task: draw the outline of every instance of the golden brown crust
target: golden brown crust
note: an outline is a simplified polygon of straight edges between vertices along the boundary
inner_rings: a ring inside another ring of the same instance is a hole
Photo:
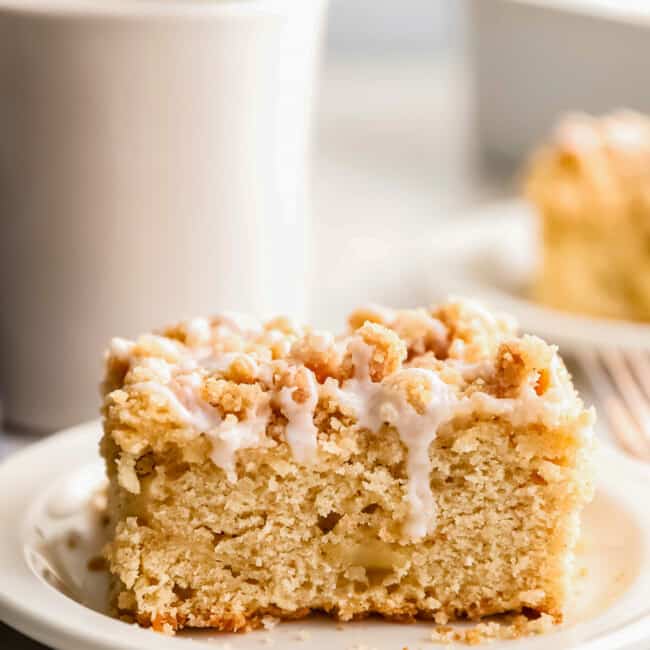
[[[467,611],[456,608],[421,609],[413,605],[401,607],[374,607],[365,611],[356,611],[352,616],[344,615],[336,608],[325,610],[321,608],[301,608],[294,610],[287,610],[274,606],[247,613],[215,616],[209,612],[203,614],[195,612],[192,618],[192,628],[209,628],[224,632],[243,633],[263,628],[266,617],[287,621],[294,621],[304,619],[316,614],[324,613],[341,622],[361,621],[377,614],[387,621],[399,623],[413,623],[419,620],[434,620],[442,616],[449,622],[479,621],[486,617],[502,613],[502,607],[498,603],[491,604],[487,603],[482,607],[475,607]],[[547,616],[546,624],[561,624],[563,617],[562,611],[549,610],[543,607],[539,611],[523,605],[522,607],[508,612],[513,618],[507,622],[510,632],[502,633],[501,638],[517,638],[531,633],[531,621],[537,620],[541,614]],[[150,627],[158,632],[177,631],[186,627],[187,617],[183,615],[159,614],[152,618],[149,614],[141,614],[136,617],[137,623],[143,627]],[[437,626],[436,631],[454,640],[467,642],[471,639],[480,638],[485,641],[489,636],[481,629],[471,629],[462,633],[450,626]],[[120,614],[126,620],[130,620],[130,615]]]

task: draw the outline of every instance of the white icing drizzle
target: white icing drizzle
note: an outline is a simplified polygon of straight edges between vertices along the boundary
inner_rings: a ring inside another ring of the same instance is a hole
[[[241,422],[233,414],[222,418],[218,410],[200,396],[201,378],[195,374],[181,373],[172,374],[171,368],[169,374],[161,373],[156,381],[147,381],[134,384],[133,388],[160,400],[171,412],[178,421],[198,432],[205,434],[212,444],[211,459],[215,464],[226,472],[228,480],[232,482],[236,481],[235,464],[235,454],[241,449],[259,446],[264,436],[270,415],[268,404],[253,413],[249,411]]]
[[[148,350],[153,351],[154,355],[158,355],[169,361],[178,362],[186,356],[186,347],[178,341],[163,336],[152,334],[145,334],[138,339],[137,345],[145,346]]]
[[[188,346],[193,347],[197,347],[208,346],[212,340],[212,331],[208,319],[204,318],[195,318],[186,322],[185,326]]]
[[[207,401],[200,396],[202,381],[200,376],[191,373],[189,374],[180,374],[176,376],[175,381],[177,387],[176,391],[185,405],[187,409],[192,415],[194,420],[192,425],[197,429],[203,431],[209,430],[219,425],[221,418],[218,410]]]
[[[554,353],[549,366],[550,373],[549,386],[542,397],[537,394],[535,387],[538,377],[534,372],[520,388],[516,398],[498,398],[483,392],[475,392],[458,400],[454,416],[470,416],[475,413],[482,413],[497,416],[507,416],[512,422],[514,426],[522,426],[536,421],[550,427],[557,426],[563,416],[572,415],[577,415],[581,407],[566,391],[558,377],[558,373],[561,363],[558,356]]]
[[[429,448],[441,426],[456,417],[483,413],[509,416],[515,426],[537,421],[553,426],[557,424],[562,414],[566,414],[570,403],[557,374],[560,362],[556,354],[552,358],[550,384],[543,399],[535,391],[537,376],[533,374],[521,388],[518,398],[497,398],[480,391],[460,398],[433,371],[417,368],[401,369],[381,383],[371,381],[369,370],[373,349],[359,337],[352,337],[348,344],[355,370],[354,377],[344,382],[340,390],[331,384],[326,385],[326,394],[339,399],[343,408],[354,413],[360,426],[377,433],[384,422],[394,427],[407,449],[407,463],[408,481],[406,496],[410,513],[404,527],[405,534],[411,539],[417,540],[432,532],[435,526],[435,503],[430,487],[431,462],[429,456]],[[401,391],[396,389],[409,376],[428,382],[430,398],[425,410],[421,415],[410,405]],[[465,364],[458,362],[461,372],[469,376],[477,376],[488,370],[484,364]]]
[[[199,393],[201,382],[200,377],[192,374],[178,374],[172,377],[171,373],[166,377],[159,375],[155,381],[147,381],[134,384],[132,388],[139,392],[147,394],[156,398],[169,409],[175,418],[187,426],[201,432],[206,432],[220,425],[221,417],[217,409],[201,398]]]
[[[166,337],[150,334],[142,336],[137,343],[118,338],[112,339],[108,355],[130,362],[136,368],[136,372],[147,371],[144,380],[132,384],[132,390],[146,394],[153,400],[165,406],[177,421],[196,432],[205,434],[212,444],[211,460],[226,472],[228,480],[236,481],[235,456],[238,450],[258,446],[262,443],[270,416],[268,402],[249,411],[240,422],[233,414],[222,418],[220,411],[201,396],[202,376],[195,371],[200,368],[209,371],[224,371],[239,359],[250,365],[253,375],[270,383],[272,379],[271,367],[266,366],[262,368],[251,355],[240,352],[215,354],[211,346],[212,333],[209,321],[204,318],[196,318],[186,322],[187,345]],[[260,323],[244,315],[227,313],[221,317],[221,324],[237,332],[262,331]],[[311,393],[317,403],[318,393],[315,387]],[[145,349],[147,354],[137,353],[138,345]],[[305,421],[296,411],[295,417],[301,422]]]
[[[116,337],[111,340],[109,347],[108,354],[116,358],[121,361],[130,361],[135,343],[126,339],[118,337]]]
[[[436,508],[430,485],[431,462],[429,456],[429,448],[436,436],[440,426],[453,417],[456,400],[454,393],[434,372],[416,368],[400,370],[394,377],[398,379],[416,376],[429,384],[430,400],[424,412],[420,414],[410,405],[402,393],[386,392],[380,411],[381,417],[396,429],[407,449],[407,472],[408,476],[407,497],[409,504],[409,515],[403,530],[410,539],[420,539],[435,530]]]
[[[353,377],[343,383],[341,391],[342,403],[355,413],[359,426],[375,431],[379,429],[382,423],[379,414],[378,403],[383,391],[382,384],[372,382],[370,375],[370,364],[373,353],[373,348],[367,344],[360,337],[356,336],[351,338],[348,344],[348,350],[351,354],[355,372]]]
[[[461,376],[466,382],[470,383],[481,377],[488,377],[494,368],[493,362],[489,361],[484,361],[469,363],[463,360],[450,358],[446,360],[446,364],[452,368],[458,371]]]
[[[429,448],[437,433],[439,427],[453,417],[456,398],[452,391],[434,372],[418,368],[402,369],[390,376],[391,382],[372,382],[369,369],[373,349],[358,337],[353,337],[348,346],[355,369],[354,377],[344,382],[341,391],[344,395],[344,405],[356,414],[359,426],[377,433],[384,423],[393,425],[407,449],[407,468],[408,480],[406,497],[409,504],[409,516],[404,527],[405,534],[411,539],[421,539],[435,528],[435,504],[430,487],[430,477],[431,465],[429,457]],[[420,414],[409,404],[402,392],[396,389],[402,379],[407,379],[414,376],[429,382],[430,400],[424,413]]]
[[[279,398],[281,409],[287,420],[285,435],[294,457],[300,462],[312,461],[315,457],[317,448],[317,436],[318,430],[313,421],[315,409],[318,402],[318,384],[312,370],[304,368],[308,383],[308,398],[302,403],[296,402],[293,398],[294,392],[299,389],[295,387],[283,387],[279,392]]]
[[[211,459],[214,464],[224,470],[229,481],[234,483],[237,479],[235,468],[236,453],[241,449],[257,447],[262,444],[269,418],[268,405],[259,412],[247,413],[245,419],[240,421],[233,415],[229,415],[217,426],[205,433],[212,443]]]
[[[260,371],[259,365],[251,355],[241,352],[232,352],[216,354],[211,351],[204,356],[200,356],[197,361],[200,366],[211,372],[222,372],[226,370],[236,361],[242,361],[248,365],[251,370],[253,375],[257,377]]]
[[[150,370],[155,376],[157,380],[161,380],[165,383],[171,382],[173,365],[164,359],[157,357],[137,357],[137,367],[139,368]]]

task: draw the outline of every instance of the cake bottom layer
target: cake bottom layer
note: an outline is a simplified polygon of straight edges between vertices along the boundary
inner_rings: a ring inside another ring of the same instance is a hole
[[[265,615],[297,619],[316,609],[346,620],[374,613],[401,620],[422,617],[449,620],[530,609],[560,618],[572,575],[572,557],[579,529],[579,511],[592,492],[586,451],[578,444],[575,432],[531,427],[516,430],[509,422],[494,419],[464,423],[461,429],[444,426],[431,447],[431,487],[437,507],[434,531],[421,540],[405,539],[404,524],[409,515],[406,495],[405,450],[394,430],[386,429],[379,435],[358,433],[353,437],[321,434],[319,461],[306,467],[294,463],[285,443],[240,453],[237,482],[231,483],[207,458],[188,463],[177,448],[144,456],[136,463],[141,493],[133,494],[116,485],[114,449],[105,448],[111,480],[110,507],[116,535],[106,551],[114,578],[114,605],[119,616],[168,632],[183,627],[209,627],[231,631],[258,627]]]

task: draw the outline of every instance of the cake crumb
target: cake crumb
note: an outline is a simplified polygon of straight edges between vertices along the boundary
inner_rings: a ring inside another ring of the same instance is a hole
[[[101,556],[94,556],[88,560],[87,565],[88,570],[95,572],[103,571],[107,570],[108,566],[107,562],[105,558]]]
[[[267,635],[268,636],[264,636],[261,640],[261,643],[268,646],[273,646],[275,642],[273,638],[272,637]]]
[[[443,611],[439,611],[435,613],[434,617],[434,621],[435,621],[437,625],[443,626],[447,624],[449,620],[449,618],[447,614]]]
[[[522,637],[541,634],[550,631],[556,624],[552,616],[543,613],[539,618],[530,619],[523,615],[516,615],[498,622],[494,621],[482,622],[470,627],[456,628],[446,625],[437,625],[431,634],[430,640],[436,643],[458,643],[470,646],[474,646],[499,640],[514,640]]]
[[[311,634],[306,630],[302,629],[297,633],[296,638],[301,641],[306,641],[310,639],[311,638]]]
[[[271,630],[275,628],[280,621],[279,618],[268,615],[262,617],[261,621],[263,626],[265,630]]]

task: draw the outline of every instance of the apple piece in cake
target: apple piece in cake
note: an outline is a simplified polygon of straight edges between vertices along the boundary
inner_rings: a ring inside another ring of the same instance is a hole
[[[650,321],[650,119],[632,112],[619,112],[602,118],[579,115],[568,116],[559,125],[553,138],[533,159],[527,182],[527,194],[536,208],[541,222],[542,255],[533,293],[540,302],[555,308],[605,317],[643,321]]]
[[[555,348],[532,336],[518,336],[510,319],[492,315],[471,302],[459,301],[423,309],[397,311],[368,307],[351,314],[348,332],[338,337],[279,318],[261,324],[232,314],[188,321],[132,341],[115,339],[108,350],[103,409],[105,432],[101,446],[109,478],[109,511],[114,533],[106,551],[113,579],[113,605],[118,616],[168,633],[187,626],[245,631],[260,625],[264,617],[297,618],[319,609],[345,621],[374,613],[401,620],[423,617],[444,620],[531,609],[560,619],[571,583],[580,512],[592,494],[593,412],[585,409]]]

